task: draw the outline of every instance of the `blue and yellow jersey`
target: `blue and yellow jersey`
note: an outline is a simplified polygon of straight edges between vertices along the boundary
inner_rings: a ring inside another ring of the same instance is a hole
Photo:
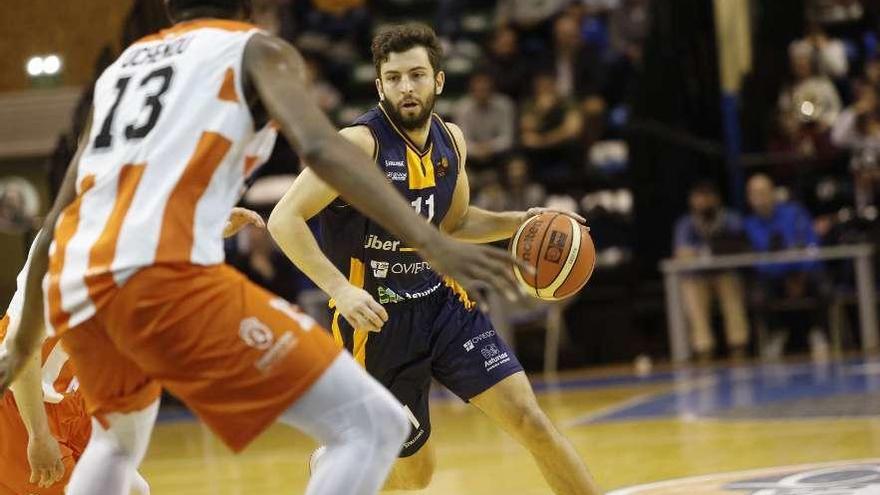
[[[367,290],[378,302],[389,307],[405,302],[418,300],[435,292],[444,284],[444,280],[411,248],[338,198],[320,214],[320,244],[325,254],[354,284]],[[420,149],[394,124],[380,104],[357,119],[352,126],[365,126],[371,131],[376,144],[374,160],[392,184],[407,200],[417,212],[438,227],[450,208],[460,170],[460,153],[448,127],[436,114],[431,117],[431,126],[425,148]]]

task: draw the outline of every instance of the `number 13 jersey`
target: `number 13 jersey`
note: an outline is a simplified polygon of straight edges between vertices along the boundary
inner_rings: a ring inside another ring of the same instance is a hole
[[[384,229],[338,199],[321,213],[320,236],[322,250],[340,271],[347,275],[351,283],[368,291],[381,304],[391,307],[397,304],[421,299],[435,292],[445,283],[414,250],[390,234]],[[437,226],[441,224],[451,205],[459,173],[460,159],[454,138],[445,124],[436,114],[430,117],[430,129],[425,148],[421,150],[394,123],[380,104],[356,120],[354,124],[366,126],[373,135],[376,146],[374,156],[377,165],[388,179],[418,213]]]
[[[269,125],[258,131],[243,92],[242,59],[246,44],[259,30],[251,24],[214,19],[184,22],[134,43],[100,76],[95,87],[91,132],[79,162],[76,198],[63,212],[55,228],[48,273],[44,282],[51,325],[57,333],[90,319],[139,268],[156,264],[214,265],[224,262],[222,231],[233,206],[239,201],[245,178],[269,158],[277,133]]]

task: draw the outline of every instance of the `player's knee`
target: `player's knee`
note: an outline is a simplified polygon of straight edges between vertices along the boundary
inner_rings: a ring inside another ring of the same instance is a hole
[[[380,429],[380,441],[390,449],[394,450],[396,455],[409,434],[410,430],[410,423],[400,403],[388,393],[379,395],[376,399],[379,417],[383,418],[382,425]]]

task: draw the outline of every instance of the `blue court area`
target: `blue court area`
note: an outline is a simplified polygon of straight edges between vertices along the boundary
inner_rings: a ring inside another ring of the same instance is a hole
[[[625,402],[602,411],[590,413],[568,424],[572,425],[655,418],[702,419],[742,419],[746,418],[771,419],[831,417],[862,417],[880,414],[880,359],[865,360],[859,359],[835,363],[762,364],[698,369],[685,369],[642,377],[624,376],[597,379],[576,380],[555,385],[545,384],[537,386],[538,390],[559,387],[565,389],[577,388],[592,389],[606,387],[636,387],[649,385],[668,384],[668,388],[636,396]]]

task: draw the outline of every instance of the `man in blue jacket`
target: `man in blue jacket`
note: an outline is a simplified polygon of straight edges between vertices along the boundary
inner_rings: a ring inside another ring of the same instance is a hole
[[[819,246],[819,240],[814,228],[810,214],[804,207],[794,201],[781,201],[776,198],[774,182],[766,175],[756,174],[750,178],[747,184],[747,194],[752,214],[745,219],[744,228],[755,251],[762,252]],[[795,300],[818,295],[821,264],[816,261],[768,264],[756,267],[758,286],[758,297],[764,304],[769,299]],[[778,320],[769,322],[772,326],[779,326],[791,330],[810,330],[810,339],[814,353],[820,353],[827,345],[824,335],[815,328],[819,315],[814,309],[806,312],[785,314]],[[771,357],[780,355],[787,336],[786,332],[774,334],[766,351]]]

